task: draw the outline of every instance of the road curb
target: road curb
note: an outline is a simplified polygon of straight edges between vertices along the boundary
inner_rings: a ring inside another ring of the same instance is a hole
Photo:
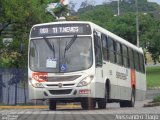
[[[148,88],[146,89],[148,90],[160,90],[160,87],[150,87]]]
[[[48,109],[48,106],[0,106],[0,109]],[[58,110],[59,109],[63,109],[61,108],[66,109],[76,109],[77,107],[77,109],[81,108],[80,105],[57,105]]]
[[[144,104],[143,108],[144,107],[151,107],[160,106],[160,102],[154,102],[156,103],[152,103]]]
[[[0,106],[0,109],[44,109],[48,108],[48,106]]]

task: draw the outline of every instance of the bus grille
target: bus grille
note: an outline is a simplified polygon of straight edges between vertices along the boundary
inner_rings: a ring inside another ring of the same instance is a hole
[[[47,77],[47,81],[50,82],[56,82],[69,81],[73,81],[82,76],[80,75],[77,75],[73,76],[59,76],[51,77]]]
[[[46,84],[46,86],[51,87],[58,87],[60,85],[56,84]],[[74,86],[76,84],[72,83],[74,84],[70,83],[72,84],[63,84],[63,86]]]
[[[72,90],[73,89],[68,89],[66,90],[49,90],[49,92],[53,95],[57,95],[66,94],[70,94]]]

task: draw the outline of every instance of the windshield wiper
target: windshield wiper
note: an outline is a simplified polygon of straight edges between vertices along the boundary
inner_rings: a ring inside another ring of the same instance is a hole
[[[68,51],[73,44],[77,38],[77,35],[74,35],[72,39],[70,40],[68,44],[67,43],[64,51],[64,59],[65,57],[66,51]]]
[[[51,45],[51,44],[46,37],[43,37],[43,38],[47,44],[49,48],[53,51],[53,55],[55,59],[55,53],[54,44]]]

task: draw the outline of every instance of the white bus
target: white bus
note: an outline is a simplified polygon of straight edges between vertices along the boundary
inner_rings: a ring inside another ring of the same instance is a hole
[[[56,103],[61,102],[80,102],[82,109],[94,109],[97,103],[99,109],[106,109],[106,103],[117,102],[120,104],[120,107],[134,107],[135,100],[145,100],[146,84],[146,78],[144,62],[144,58],[142,49],[137,47],[118,36],[99,26],[91,22],[75,21],[65,21],[63,22],[56,22],[40,24],[34,25],[31,30],[29,39],[28,66],[29,98],[37,100],[49,100],[49,110],[56,110]]]

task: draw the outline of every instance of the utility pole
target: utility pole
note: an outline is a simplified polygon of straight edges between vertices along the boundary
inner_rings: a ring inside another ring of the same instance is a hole
[[[118,6],[117,10],[118,8],[118,11],[117,15],[119,16],[120,14],[120,0],[117,1]]]
[[[137,0],[135,0],[136,6],[136,27],[137,39],[137,47],[139,47],[139,23],[138,10],[138,4]]]

